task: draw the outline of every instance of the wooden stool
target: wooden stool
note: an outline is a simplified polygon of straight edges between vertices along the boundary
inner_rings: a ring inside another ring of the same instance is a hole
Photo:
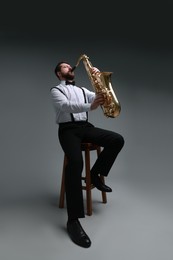
[[[93,184],[91,184],[90,171],[90,151],[91,151],[95,150],[97,154],[98,157],[101,151],[101,147],[97,145],[90,143],[82,143],[81,146],[82,151],[84,152],[85,158],[85,174],[86,175],[82,176],[82,189],[86,191],[86,199],[87,211],[87,215],[91,216],[92,214],[92,195],[91,191],[94,187],[95,188]],[[64,156],[63,168],[62,175],[61,184],[60,195],[59,204],[59,208],[64,208],[64,204],[65,188],[65,168],[67,164],[67,158],[65,154]],[[102,201],[103,203],[107,203],[107,199],[106,192],[101,191],[102,197]],[[104,176],[100,176],[103,182],[104,183],[105,183]]]

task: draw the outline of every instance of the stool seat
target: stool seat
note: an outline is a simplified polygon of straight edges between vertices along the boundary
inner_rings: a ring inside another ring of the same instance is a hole
[[[81,149],[83,153],[84,151],[85,165],[85,169],[84,173],[81,178],[82,180],[82,189],[86,191],[86,205],[87,211],[86,209],[86,214],[90,216],[92,215],[92,196],[91,192],[94,187],[95,189],[95,187],[92,183],[91,185],[90,166],[90,152],[95,150],[98,157],[101,152],[101,147],[98,145],[91,143],[81,143]],[[65,187],[65,168],[67,164],[67,158],[65,154],[64,153],[64,158],[61,183],[60,195],[59,204],[59,208],[64,208]],[[107,197],[106,192],[102,191],[101,190],[102,200],[103,203],[107,203]],[[100,176],[100,179],[101,177],[103,183],[105,183],[104,176]]]

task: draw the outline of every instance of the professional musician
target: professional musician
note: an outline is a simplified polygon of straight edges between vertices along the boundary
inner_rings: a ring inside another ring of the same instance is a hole
[[[75,76],[71,66],[67,61],[60,61],[55,68],[55,73],[60,82],[57,86],[51,88],[50,92],[56,116],[56,123],[59,125],[58,130],[58,135],[61,146],[68,159],[68,163],[65,170],[65,185],[66,195],[67,217],[67,231],[72,241],[76,244],[82,247],[87,248],[91,246],[91,241],[81,225],[79,219],[85,217],[83,199],[81,176],[83,168],[83,162],[81,148],[81,142],[91,142],[103,147],[102,152],[96,160],[91,170],[91,181],[98,190],[108,192],[113,191],[110,187],[103,183],[98,175],[99,174],[107,177],[110,170],[117,156],[121,150],[124,144],[124,138],[118,133],[112,131],[99,128],[95,126],[88,121],[88,113],[93,111],[105,103],[103,94],[96,94],[86,88],[78,86],[74,81]],[[100,71],[94,67],[92,69],[92,74],[94,75]]]

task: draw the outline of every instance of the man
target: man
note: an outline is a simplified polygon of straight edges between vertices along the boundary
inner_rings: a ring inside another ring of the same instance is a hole
[[[74,81],[75,76],[69,63],[65,61],[60,61],[55,68],[55,73],[61,83],[51,89],[51,96],[56,116],[56,122],[59,126],[58,131],[59,140],[62,148],[67,157],[68,161],[65,172],[65,180],[66,200],[68,220],[67,221],[67,231],[72,241],[79,246],[87,248],[91,246],[91,241],[79,222],[79,218],[85,218],[81,178],[83,167],[83,161],[81,149],[81,142],[92,142],[104,148],[91,169],[91,181],[97,189],[107,192],[111,192],[113,190],[102,182],[98,174],[100,174],[106,177],[108,174],[116,158],[124,144],[124,139],[120,134],[107,130],[96,127],[88,121],[88,112],[91,112],[104,104],[105,100],[104,96],[101,94],[96,94],[86,88],[77,87]],[[94,67],[91,74],[95,75],[100,71]]]

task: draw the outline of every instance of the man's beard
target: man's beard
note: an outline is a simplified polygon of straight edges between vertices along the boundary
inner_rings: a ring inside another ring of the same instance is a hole
[[[67,80],[73,80],[75,76],[73,76],[75,75],[70,73],[72,72],[69,72],[66,74],[61,75]]]

